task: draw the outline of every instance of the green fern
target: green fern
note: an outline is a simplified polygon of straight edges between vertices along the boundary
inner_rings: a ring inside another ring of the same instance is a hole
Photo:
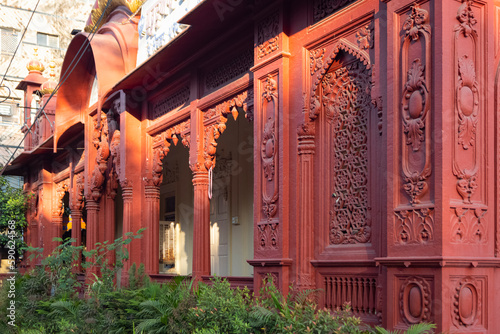
[[[389,331],[383,328],[376,326],[375,329],[375,333],[378,334],[429,334],[434,332],[432,330],[436,328],[436,324],[426,323],[418,323],[420,324],[415,324],[409,327],[407,330],[403,332],[400,330],[393,331]]]

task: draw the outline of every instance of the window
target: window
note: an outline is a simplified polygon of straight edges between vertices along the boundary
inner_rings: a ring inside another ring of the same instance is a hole
[[[0,39],[1,43],[0,48],[2,54],[13,54],[16,49],[19,39],[20,35],[20,31],[10,28],[0,28],[1,32],[0,35]]]
[[[59,36],[55,35],[52,35],[38,32],[37,35],[37,44],[41,46],[45,46],[54,48],[58,48],[59,46]]]

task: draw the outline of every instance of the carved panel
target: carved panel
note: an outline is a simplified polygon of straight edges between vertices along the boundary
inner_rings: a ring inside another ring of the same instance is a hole
[[[406,80],[402,78],[404,82],[402,89],[401,111],[402,119],[402,155],[401,159],[403,176],[403,188],[410,200],[411,205],[419,204],[429,189],[428,180],[432,172],[431,163],[431,124],[430,109],[431,103],[430,99],[431,61],[431,28],[429,22],[429,13],[415,4],[412,8],[402,27],[404,34],[402,46],[402,64],[401,73],[406,76]],[[418,52],[419,56],[415,57]]]
[[[78,210],[83,210],[85,204],[84,200],[84,196],[85,180],[84,174],[83,172],[76,175],[76,179],[75,200],[75,208]]]
[[[345,303],[350,302],[353,314],[359,317],[378,316],[378,312],[376,303],[377,287],[377,278],[374,276],[350,275],[336,275],[334,276],[328,275],[322,277],[323,284],[322,288],[325,292],[324,307],[333,311],[342,308]]]
[[[277,74],[270,74],[259,80],[260,90],[262,92],[260,97],[261,119],[259,126],[261,130],[260,134],[261,136],[258,146],[260,151],[260,161],[261,173],[260,177],[261,201],[260,217],[257,226],[256,232],[259,242],[259,249],[264,250],[274,250],[279,248],[279,220],[277,216],[278,212],[279,186],[279,177],[277,168],[278,164],[278,118],[279,110],[278,87],[278,78]]]
[[[327,132],[335,134],[332,138],[333,142],[329,153],[331,166],[327,167],[332,171],[332,194],[330,210],[330,244],[365,243],[369,241],[371,236],[371,223],[367,215],[368,201],[368,148],[367,144],[368,126],[368,115],[372,108],[370,92],[371,82],[370,71],[358,61],[345,66],[326,74],[322,82],[319,92],[327,123]]]
[[[151,108],[151,118],[155,119],[175,109],[183,106],[189,101],[190,95],[190,90],[189,86],[185,86],[170,94],[166,97],[154,103]]]
[[[400,312],[401,319],[405,324],[410,325],[422,322],[427,322],[431,321],[432,297],[431,284],[427,279],[417,276],[412,276],[407,278],[401,283],[399,296]]]
[[[452,222],[451,237],[451,243],[468,244],[483,244],[487,242],[487,231],[486,220],[487,208],[473,208],[452,207],[451,224]]]
[[[323,68],[325,59],[325,48],[320,48],[322,49],[317,49],[310,52],[310,69],[311,75],[313,75],[319,70]]]
[[[280,287],[279,272],[261,272],[260,274],[259,272],[260,280],[260,286],[261,288],[265,286],[267,286],[271,284],[270,279],[279,290]]]
[[[109,175],[108,185],[107,190],[108,195],[113,199],[115,198],[119,182],[120,166],[120,130],[115,130],[111,139],[110,149],[112,161],[111,168]]]
[[[373,21],[370,21],[370,22],[359,29],[356,34],[357,42],[360,49],[364,50],[373,48],[374,37],[373,34],[374,25]]]
[[[108,159],[110,155],[109,142],[109,137],[107,117],[105,113],[102,111],[100,121],[96,119],[94,121],[93,143],[97,150],[96,161],[92,175],[90,186],[91,190],[91,196],[95,201],[99,201],[103,185],[105,181],[105,173],[108,167]]]
[[[64,212],[64,207],[63,198],[65,194],[65,193],[69,191],[69,179],[67,179],[55,185],[55,189],[54,200],[52,215],[55,216],[62,216]]]
[[[456,73],[455,120],[456,124],[453,139],[453,173],[457,179],[456,188],[464,203],[471,204],[472,198],[478,187],[480,159],[479,155],[478,138],[482,134],[478,131],[479,119],[481,110],[479,84],[476,79],[477,75],[476,70],[479,66],[478,39],[477,31],[474,27],[477,22],[472,9],[472,1],[464,1],[459,8],[456,17],[459,23],[454,27],[455,37],[455,63]]]
[[[159,186],[163,183],[164,168],[163,161],[170,149],[172,142],[175,147],[178,143],[180,138],[182,138],[182,144],[187,147],[189,147],[191,120],[189,119],[176,125],[153,137],[153,142],[152,146],[153,150],[153,155],[151,173],[151,178],[145,181],[147,185]]]
[[[450,277],[454,288],[452,299],[452,321],[454,326],[462,330],[469,329],[476,327],[483,327],[483,322],[484,306],[485,302],[484,298],[484,294],[486,287],[486,281],[485,277],[461,276],[463,277]]]
[[[357,0],[314,0],[313,9],[313,22],[315,23],[319,21],[341,9],[351,3],[355,2]]]
[[[203,114],[204,124],[204,156],[206,169],[208,170],[215,165],[217,140],[226,128],[227,118],[230,113],[236,121],[240,112],[244,112],[246,116],[248,108],[248,104],[250,104],[250,97],[253,97],[252,88],[250,88],[234,97],[220,103]]]
[[[395,242],[401,244],[426,244],[434,239],[434,208],[421,208],[419,209],[412,209],[396,210],[395,213],[396,218],[395,221],[394,234]]]
[[[242,52],[221,65],[207,72],[205,78],[205,85],[208,90],[211,90],[217,88],[230,81],[249,71],[249,69],[253,66],[254,62],[254,56],[253,49],[247,49]]]
[[[280,19],[278,11],[269,16],[258,23],[257,28],[257,58],[260,59],[270,54],[279,49],[280,29],[279,19]]]

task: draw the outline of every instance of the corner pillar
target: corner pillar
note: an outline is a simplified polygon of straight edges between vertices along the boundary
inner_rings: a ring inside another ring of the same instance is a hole
[[[145,254],[145,263],[147,274],[158,274],[159,270],[159,221],[160,199],[160,190],[158,186],[147,184],[145,187],[145,219],[146,223],[145,240],[144,240],[148,250]]]

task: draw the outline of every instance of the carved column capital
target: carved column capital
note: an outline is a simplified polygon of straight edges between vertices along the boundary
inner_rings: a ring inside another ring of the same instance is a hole
[[[314,123],[307,123],[303,124],[298,127],[298,155],[307,154],[311,154],[311,155],[315,153],[315,128]]]

